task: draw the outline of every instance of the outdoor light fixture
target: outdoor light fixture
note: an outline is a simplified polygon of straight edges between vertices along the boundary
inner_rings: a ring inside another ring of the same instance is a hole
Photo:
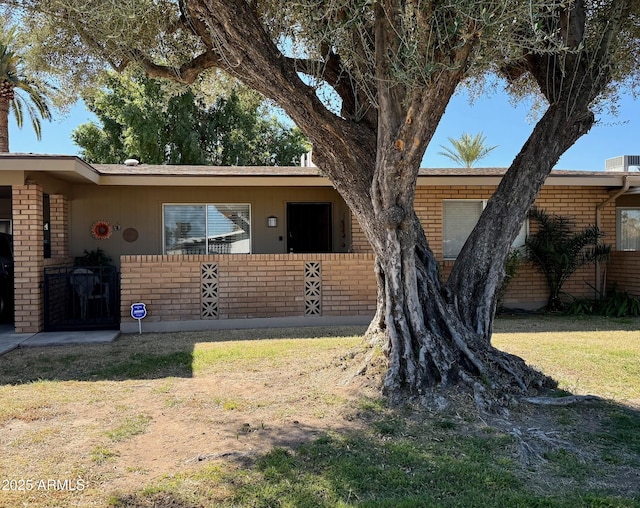
[[[277,217],[273,216],[271,216],[267,218],[267,226],[271,228],[276,227],[277,227]]]

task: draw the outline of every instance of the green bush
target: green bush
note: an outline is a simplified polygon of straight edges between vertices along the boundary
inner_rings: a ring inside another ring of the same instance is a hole
[[[591,263],[608,261],[611,246],[599,242],[604,234],[598,227],[593,225],[576,232],[572,221],[567,217],[547,213],[534,207],[529,211],[529,218],[538,225],[538,230],[526,239],[527,252],[529,260],[539,267],[547,282],[550,292],[546,310],[555,311],[565,309],[565,304],[561,298],[563,285],[576,270]]]
[[[600,315],[608,317],[620,317],[631,316],[636,317],[640,316],[640,299],[630,294],[626,291],[622,291],[614,288],[605,295],[598,299],[580,298],[574,298],[567,308],[566,313],[570,315]]]

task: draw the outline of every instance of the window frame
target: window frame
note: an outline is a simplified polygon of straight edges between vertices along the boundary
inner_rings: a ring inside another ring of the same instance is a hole
[[[640,247],[631,249],[622,248],[621,241],[621,234],[622,230],[621,217],[622,212],[627,210],[638,211],[640,214],[640,206],[621,206],[616,208],[616,250],[622,252],[640,252]]]
[[[204,207],[205,213],[204,212],[205,220],[204,226],[205,230],[205,250],[207,253],[201,255],[220,255],[216,253],[208,254],[208,240],[206,232],[208,231],[208,207],[212,206],[217,208],[223,206],[225,207],[244,206],[248,207],[249,215],[249,251],[241,253],[229,253],[229,255],[236,254],[253,254],[253,208],[251,203],[244,202],[171,202],[162,204],[162,254],[167,256],[166,231],[166,211],[167,207],[176,206],[200,206]],[[179,256],[184,255],[191,255],[189,254],[170,254]]]
[[[442,256],[445,261],[455,261],[459,254],[459,250],[454,257],[448,256],[445,253],[445,229],[444,225],[445,217],[445,202],[473,202],[482,204],[481,214],[484,210],[488,202],[488,199],[462,198],[458,199],[454,198],[448,198],[446,199],[442,199],[442,230],[441,228],[442,236]],[[529,234],[529,220],[527,216],[522,226],[511,247],[513,249],[520,249],[524,247],[526,239]],[[521,236],[521,233],[524,228],[524,235]],[[515,243],[521,238],[519,244]],[[479,215],[476,223],[479,219]]]

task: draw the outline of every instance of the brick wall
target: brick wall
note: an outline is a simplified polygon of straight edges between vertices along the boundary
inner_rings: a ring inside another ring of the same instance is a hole
[[[441,264],[442,272],[445,281],[453,266],[454,260],[443,260],[442,215],[442,201],[446,199],[471,199],[488,200],[495,190],[495,186],[444,186],[426,187],[422,186],[417,189],[415,201],[416,211],[423,225],[430,247]],[[591,187],[548,186],[542,190],[535,203],[539,207],[551,213],[567,216],[573,219],[578,229],[596,222],[596,205],[605,201],[609,196],[607,188]],[[505,304],[513,306],[540,306],[546,303],[548,292],[545,280],[540,272],[530,264],[524,261],[505,295]],[[580,296],[593,295],[593,291],[587,283],[595,285],[595,267],[591,266],[579,271],[567,281],[564,290],[573,295]],[[606,234],[604,241],[615,246],[615,206],[613,202],[602,210],[601,228]],[[372,252],[357,221],[352,219],[352,251],[360,253]]]
[[[69,240],[68,236],[69,226],[69,202],[65,195],[50,195],[50,216],[51,258],[69,258]]]
[[[309,313],[308,300],[315,297],[309,290],[306,264],[320,263],[320,285],[318,289],[319,311],[322,316],[356,315],[373,315],[375,311],[375,280],[373,272],[373,256],[369,254],[257,254],[253,255],[189,256],[121,256],[121,314],[123,322],[131,322],[130,307],[133,302],[145,302],[148,312],[147,321],[176,321],[206,319],[229,319],[292,316],[303,316]],[[203,310],[203,265],[216,267],[215,278],[208,283],[210,292],[215,292],[215,297],[207,296],[214,303],[210,313]]]
[[[36,184],[31,184],[22,186],[12,186],[12,193],[13,233],[14,239],[14,293],[15,307],[14,316],[16,333],[34,333],[40,331],[43,325],[43,301],[41,289],[43,281],[44,255],[43,238],[43,194],[42,187]]]
[[[349,255],[327,255],[322,262],[323,272],[323,315],[374,315],[376,308],[376,282],[374,274],[374,259],[372,254],[353,254]]]
[[[353,213],[351,215],[351,246],[350,251],[354,253],[368,253],[372,252],[370,245],[357,219]]]
[[[636,296],[640,297],[640,252],[622,251],[614,252],[607,266],[607,276],[606,289],[611,289],[615,286],[622,291],[627,291]]]

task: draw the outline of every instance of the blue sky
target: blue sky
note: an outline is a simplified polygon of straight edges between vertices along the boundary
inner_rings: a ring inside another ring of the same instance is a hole
[[[442,145],[448,145],[448,137],[458,138],[464,131],[473,135],[482,131],[489,145],[499,145],[478,165],[490,167],[505,167],[509,165],[531,132],[533,125],[527,118],[528,104],[522,102],[516,106],[511,104],[504,93],[496,93],[489,97],[484,97],[470,105],[465,91],[452,99],[423,160],[422,167],[452,167],[452,161],[438,154]],[[622,95],[618,117],[605,117],[564,154],[557,165],[557,169],[603,170],[605,159],[621,155],[640,155],[640,99],[635,100],[629,95]],[[78,147],[71,141],[71,132],[79,125],[95,117],[79,103],[71,109],[68,115],[43,124],[42,141],[37,140],[27,118],[21,131],[12,120],[10,126],[10,148],[12,152],[77,155]]]

